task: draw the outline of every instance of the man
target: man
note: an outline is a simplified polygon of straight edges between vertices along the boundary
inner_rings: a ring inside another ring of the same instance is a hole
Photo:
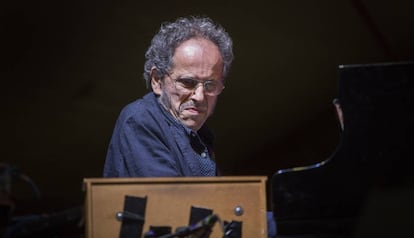
[[[151,44],[146,53],[146,60],[144,68],[144,78],[151,91],[142,98],[131,103],[122,110],[117,121],[109,146],[104,167],[104,177],[165,177],[188,176],[214,176],[218,174],[214,160],[213,143],[213,138],[211,133],[205,125],[206,120],[212,115],[218,96],[224,88],[224,80],[228,74],[233,58],[232,41],[228,34],[222,27],[206,17],[188,17],[178,19],[174,22],[164,23],[152,40]]]
[[[104,177],[165,177],[188,176],[214,176],[218,174],[214,161],[213,138],[205,123],[214,110],[218,96],[224,88],[224,80],[228,74],[233,59],[232,40],[223,28],[206,17],[180,18],[171,23],[165,23],[154,37],[150,46],[146,53],[146,62],[144,68],[144,77],[152,92],[126,106],[122,111],[117,121],[109,146],[104,169]],[[269,237],[274,237],[276,228],[271,213],[267,213]]]

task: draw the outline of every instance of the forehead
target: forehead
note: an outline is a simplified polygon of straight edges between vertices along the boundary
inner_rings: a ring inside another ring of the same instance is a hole
[[[183,42],[183,43],[176,48],[175,53],[173,57],[173,67],[174,71],[178,70],[191,73],[209,74],[213,74],[222,73],[223,65],[221,54],[217,46],[212,42],[208,40],[200,38],[194,38]]]

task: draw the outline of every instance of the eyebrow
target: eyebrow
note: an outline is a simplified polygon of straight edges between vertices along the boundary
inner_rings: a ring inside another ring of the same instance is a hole
[[[183,76],[179,76],[175,79],[192,79],[198,81],[219,81],[222,79],[207,79],[205,80],[198,77],[191,76],[187,76],[181,75]]]

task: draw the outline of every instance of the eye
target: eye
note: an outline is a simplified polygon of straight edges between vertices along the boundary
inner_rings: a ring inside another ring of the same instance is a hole
[[[182,87],[187,88],[193,88],[197,86],[198,83],[199,82],[191,78],[178,78],[176,82],[180,84]]]
[[[217,81],[207,81],[204,83],[204,87],[206,91],[215,91],[218,86],[218,85]]]

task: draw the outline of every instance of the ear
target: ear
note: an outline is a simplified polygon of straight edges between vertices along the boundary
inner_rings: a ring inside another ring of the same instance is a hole
[[[343,112],[339,101],[336,97],[333,101],[334,107],[335,105],[336,112],[338,119],[341,129],[342,130],[344,130],[344,123]]]
[[[151,79],[151,87],[154,93],[159,96],[160,94],[161,96],[162,88],[162,81],[157,75],[157,70],[155,66],[154,65],[151,69],[150,75]]]

